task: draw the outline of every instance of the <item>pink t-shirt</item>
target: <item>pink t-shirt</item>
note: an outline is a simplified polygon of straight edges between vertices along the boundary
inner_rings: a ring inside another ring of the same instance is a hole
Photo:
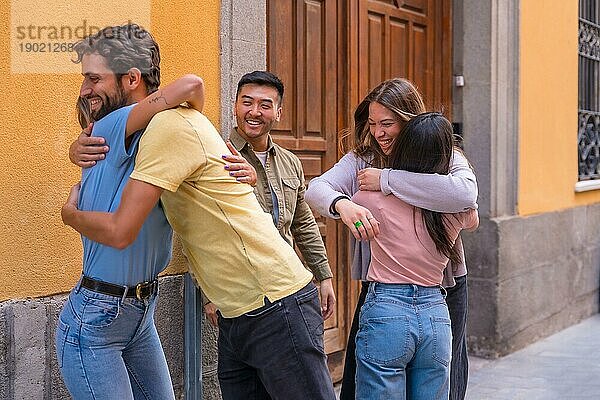
[[[423,286],[436,286],[442,282],[443,271],[448,261],[447,257],[438,252],[433,241],[428,233],[423,221],[420,209],[410,205],[392,195],[385,195],[381,192],[367,191],[359,191],[351,198],[355,203],[368,208],[380,224],[380,234],[370,242],[371,252],[371,260],[367,277],[369,281],[373,281],[385,283],[398,283],[415,284]],[[462,229],[470,229],[478,226],[478,215],[477,210],[471,209],[464,212],[453,214],[444,214],[451,239],[455,241]]]

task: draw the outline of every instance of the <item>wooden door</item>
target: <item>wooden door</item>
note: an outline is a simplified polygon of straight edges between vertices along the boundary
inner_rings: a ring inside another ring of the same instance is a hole
[[[396,77],[406,78],[415,83],[423,96],[428,110],[442,111],[451,120],[452,61],[451,0],[351,0],[348,15],[349,22],[347,30],[348,50],[348,90],[345,94],[349,100],[348,119],[346,126],[351,126],[351,117],[355,107],[366,95],[372,89],[384,80]],[[347,288],[348,309],[353,313],[360,288],[357,283],[348,283]],[[350,313],[347,318],[353,318]]]
[[[429,108],[443,105],[446,111],[450,112],[451,72],[450,0],[267,0],[267,68],[281,78],[285,86],[282,120],[272,132],[275,142],[293,151],[302,161],[307,181],[330,168],[342,156],[338,152],[338,132],[350,126],[353,109],[367,93],[382,80],[397,76],[414,80],[423,93]],[[325,347],[333,380],[337,382],[341,377],[347,333],[350,327],[359,285],[349,279],[350,262],[347,241],[348,233],[343,224],[317,216],[334,276],[334,286],[338,300],[336,312],[325,324]]]
[[[338,126],[338,52],[336,27],[338,15],[337,0],[273,0],[268,2],[267,11],[268,24],[267,33],[267,69],[280,77],[285,87],[282,116],[281,120],[271,133],[277,143],[294,152],[302,162],[307,181],[321,174],[337,160],[336,137]],[[333,221],[320,217],[317,220],[327,248],[329,261],[334,275],[334,288],[338,295],[345,293],[347,275],[342,269],[344,264],[338,261],[338,249],[342,247],[338,241],[338,225]],[[346,337],[345,301],[337,301],[337,307],[332,317],[325,322],[325,349],[328,354],[334,354],[344,350]],[[334,379],[342,372],[338,370],[340,356],[332,358],[331,369]]]
[[[447,0],[360,0],[357,7],[352,8],[351,48],[356,49],[351,67],[352,84],[356,89],[353,99],[356,103],[381,81],[394,77],[404,77],[415,83],[423,95],[427,108],[439,111],[442,107],[449,117],[451,112],[451,74],[452,61],[451,42],[451,2]]]

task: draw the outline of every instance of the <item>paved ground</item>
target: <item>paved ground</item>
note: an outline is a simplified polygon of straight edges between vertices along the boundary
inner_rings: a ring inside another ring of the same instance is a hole
[[[589,319],[500,359],[490,360],[470,357],[471,367],[467,396],[467,400],[600,400],[600,313]]]
[[[589,319],[500,359],[489,360],[470,356],[470,377],[466,400],[600,400],[600,313]],[[335,387],[339,392],[339,384]]]

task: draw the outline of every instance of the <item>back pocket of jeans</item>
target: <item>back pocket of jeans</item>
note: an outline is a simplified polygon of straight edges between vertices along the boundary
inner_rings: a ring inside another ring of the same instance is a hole
[[[364,321],[361,321],[359,331],[357,335],[357,357],[364,358],[378,363],[392,366],[398,364],[405,364],[412,356],[412,351],[409,355],[409,345],[411,338],[410,325],[408,316],[393,316],[387,317],[368,318]]]
[[[59,318],[56,330],[55,339],[55,343],[57,360],[59,368],[62,368],[63,364],[64,352],[70,327],[66,324]]]
[[[434,338],[434,342],[433,359],[445,366],[449,365],[451,359],[452,343],[451,323],[449,319],[444,317],[439,317],[431,316],[431,321]]]
[[[318,291],[315,286],[313,289],[296,297],[296,301],[301,314],[308,331],[310,339],[314,347],[320,352],[324,354],[324,323],[320,307],[320,301],[318,295]]]

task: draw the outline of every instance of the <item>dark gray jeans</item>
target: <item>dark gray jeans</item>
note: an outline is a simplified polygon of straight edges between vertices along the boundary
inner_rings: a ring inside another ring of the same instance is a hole
[[[335,400],[335,394],[327,366],[323,340],[323,320],[320,309],[320,303],[316,286],[311,283],[297,292],[273,303],[266,301],[265,306],[236,318],[227,318],[219,317],[218,374],[223,400],[313,399]]]
[[[467,275],[455,278],[456,286],[447,289],[446,302],[449,310],[453,340],[450,376],[450,400],[463,400],[466,392],[468,377],[468,362],[466,338],[466,327],[468,302]],[[340,400],[355,400],[355,377],[356,373],[355,340],[358,329],[358,319],[361,307],[364,303],[368,288],[368,282],[362,282],[361,290],[348,338],[342,382]]]

